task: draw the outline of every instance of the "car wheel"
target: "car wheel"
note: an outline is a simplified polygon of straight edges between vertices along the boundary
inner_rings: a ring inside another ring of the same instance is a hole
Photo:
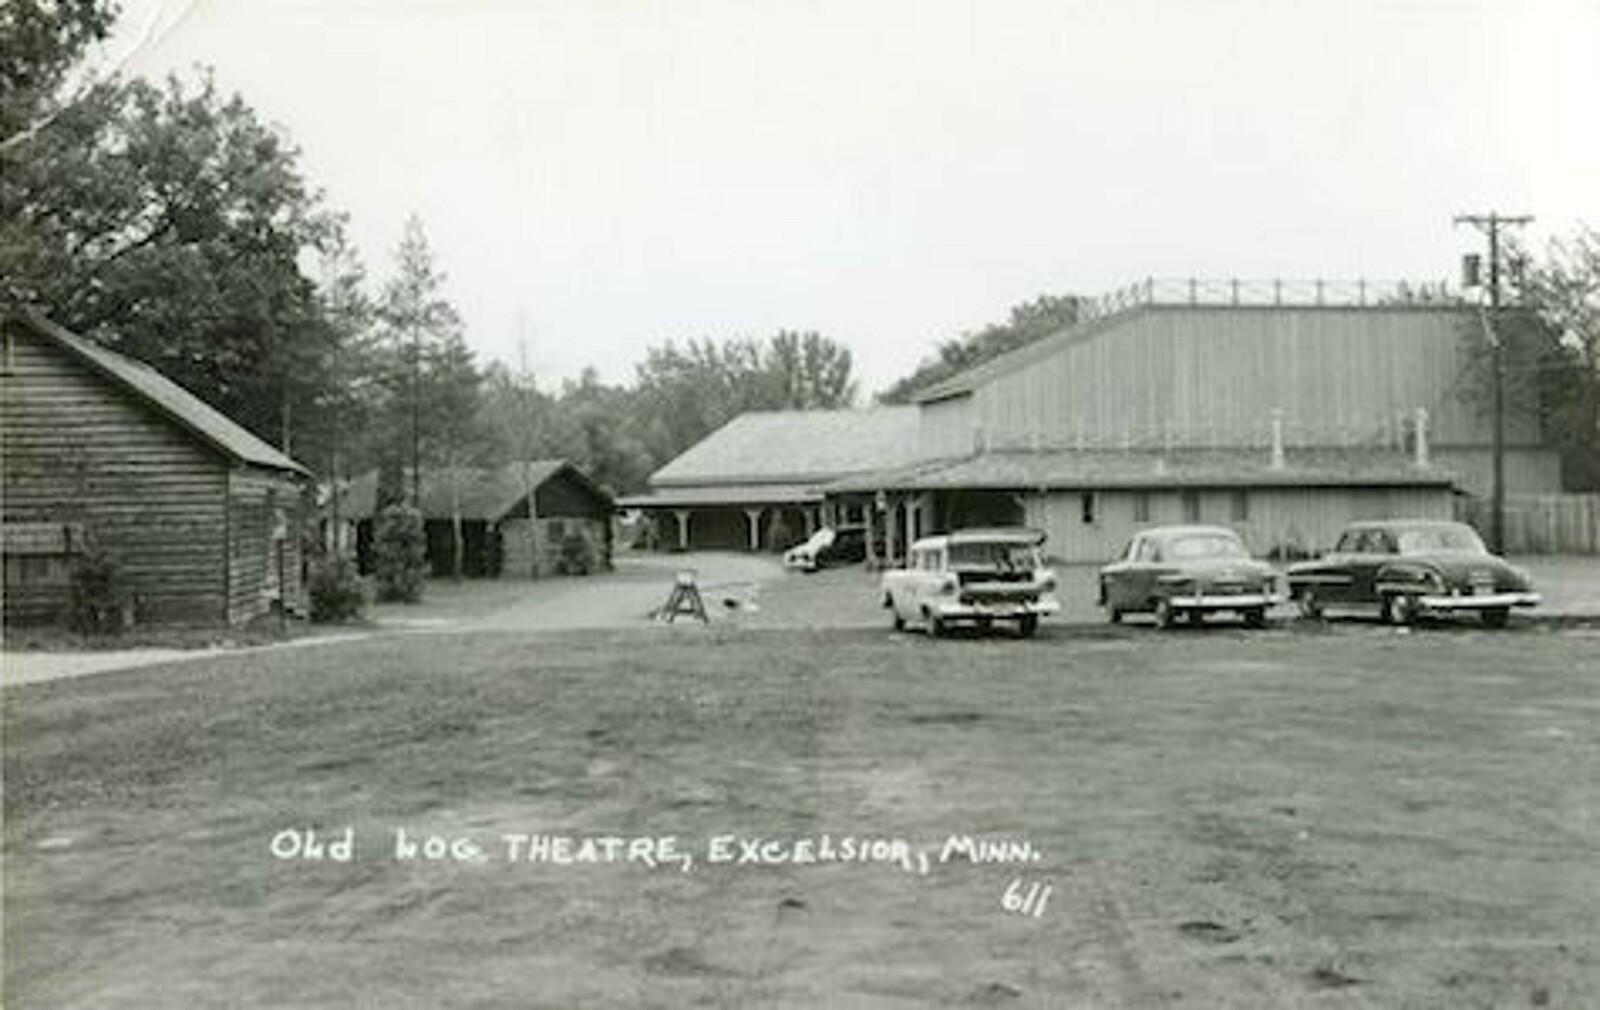
[[[1313,620],[1319,620],[1323,617],[1324,611],[1322,604],[1314,589],[1308,587],[1298,596],[1297,601],[1301,615],[1305,618]]]
[[[1019,633],[1021,637],[1026,638],[1032,637],[1036,632],[1038,625],[1038,616],[1030,614],[1024,616],[1019,619]]]
[[[937,615],[930,613],[926,616],[927,629],[930,636],[935,638],[942,637],[946,630],[945,622]]]
[[[1417,606],[1414,597],[1402,594],[1398,594],[1385,598],[1381,607],[1383,614],[1389,622],[1399,626],[1411,625],[1415,622],[1417,615]]]
[[[1161,628],[1170,629],[1177,623],[1178,614],[1168,598],[1157,599],[1154,610],[1155,619]]]
[[[1244,613],[1244,621],[1247,627],[1257,629],[1265,627],[1267,622],[1265,608],[1248,608]]]
[[[1508,624],[1510,608],[1500,607],[1484,609],[1479,616],[1485,627],[1494,628],[1503,628]]]
[[[898,632],[905,631],[906,623],[904,618],[897,609],[893,611],[892,620],[893,630]]]
[[[1107,615],[1108,619],[1111,624],[1117,624],[1121,623],[1123,616],[1123,611],[1115,606],[1107,606]]]

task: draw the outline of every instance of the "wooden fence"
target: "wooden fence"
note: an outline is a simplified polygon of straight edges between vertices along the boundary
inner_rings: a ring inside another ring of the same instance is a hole
[[[1600,554],[1600,494],[1510,495],[1506,500],[1504,534],[1506,554]],[[1487,537],[1490,526],[1490,505],[1486,499],[1461,499],[1460,517],[1474,526]]]

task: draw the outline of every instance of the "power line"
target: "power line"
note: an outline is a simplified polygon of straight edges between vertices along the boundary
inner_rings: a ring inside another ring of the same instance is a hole
[[[1493,432],[1492,455],[1491,520],[1490,541],[1496,553],[1504,552],[1504,517],[1505,497],[1504,474],[1504,342],[1494,329],[1501,307],[1501,229],[1507,227],[1519,227],[1533,221],[1532,215],[1504,215],[1492,211],[1487,214],[1470,214],[1456,215],[1454,225],[1470,224],[1486,234],[1488,241],[1489,263],[1489,310],[1481,318],[1491,344]]]

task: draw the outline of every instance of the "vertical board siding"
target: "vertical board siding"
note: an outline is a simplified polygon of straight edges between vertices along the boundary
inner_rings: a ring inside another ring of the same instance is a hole
[[[1283,409],[1289,445],[1392,445],[1418,406],[1428,410],[1431,440],[1438,445],[1485,445],[1491,439],[1487,417],[1459,394],[1466,361],[1462,348],[1472,317],[1455,310],[1405,308],[1152,307],[1134,314],[1023,369],[993,379],[973,392],[970,428],[985,432],[995,445],[1116,447],[1265,445],[1270,439],[1272,410]],[[1507,440],[1514,445],[1537,445],[1537,428],[1529,414],[1512,410]],[[943,446],[960,440],[942,415],[929,444]],[[923,408],[926,422],[943,403]]]
[[[1309,554],[1329,550],[1346,523],[1363,518],[1392,517],[1449,519],[1453,511],[1452,493],[1446,488],[1272,488],[1247,490],[1249,517],[1243,521],[1232,519],[1233,489],[1200,489],[1201,523],[1235,528],[1257,557],[1282,552]],[[1147,491],[1151,514],[1148,521],[1135,521],[1137,491],[1125,490],[1098,491],[1095,523],[1082,523],[1081,490],[1027,495],[1025,503],[1027,524],[1043,529],[1047,535],[1046,554],[1069,564],[1102,564],[1116,557],[1135,533],[1149,527],[1186,523],[1182,489],[1168,488]]]
[[[137,620],[217,622],[223,615],[218,590],[223,578],[223,504],[226,469],[222,459],[174,425],[49,342],[18,326],[8,332],[11,354],[0,404],[5,522],[76,522],[125,571],[136,598]],[[41,602],[7,585],[5,619],[48,619],[58,615],[60,596]]]

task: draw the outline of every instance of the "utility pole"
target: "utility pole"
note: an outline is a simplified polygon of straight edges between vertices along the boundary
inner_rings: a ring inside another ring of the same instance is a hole
[[[1471,224],[1487,235],[1489,250],[1489,310],[1486,319],[1491,345],[1492,391],[1492,470],[1490,545],[1496,554],[1504,552],[1504,520],[1505,498],[1504,472],[1504,344],[1498,326],[1501,297],[1500,283],[1501,269],[1501,228],[1508,226],[1521,226],[1533,221],[1532,215],[1505,215],[1492,212],[1486,214],[1467,214],[1455,216],[1455,225]]]

